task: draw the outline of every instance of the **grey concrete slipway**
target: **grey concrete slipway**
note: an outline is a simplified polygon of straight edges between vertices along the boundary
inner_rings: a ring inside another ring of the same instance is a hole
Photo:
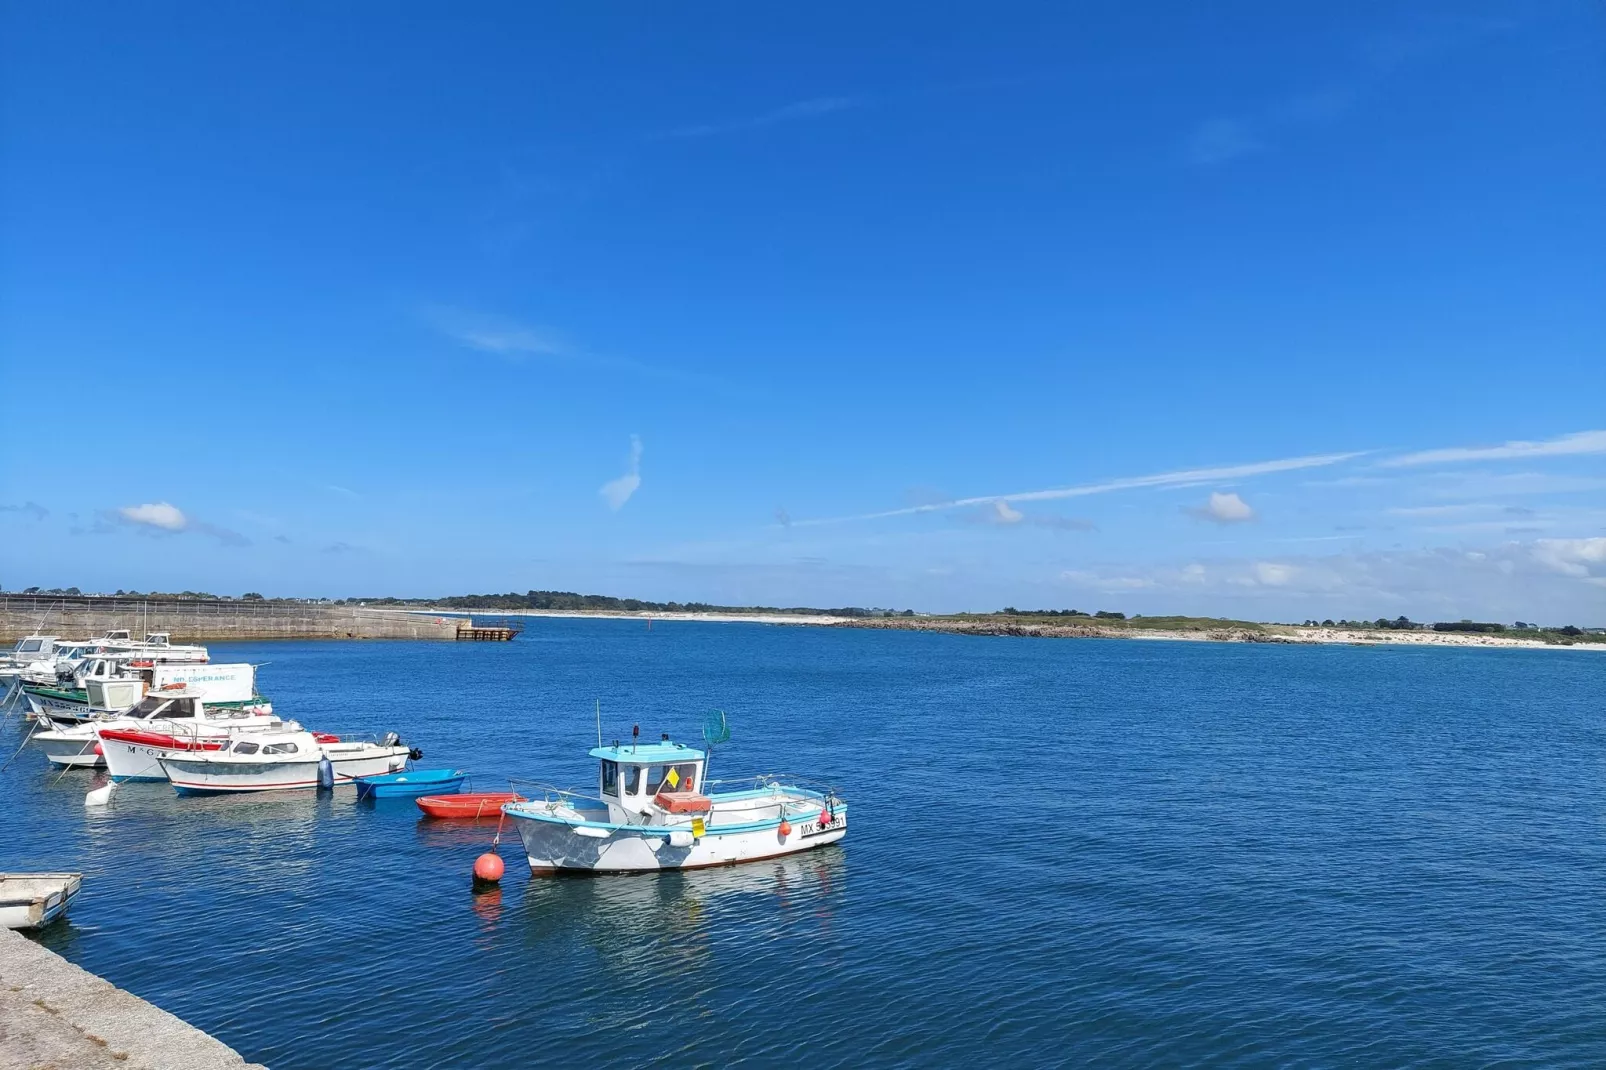
[[[0,928],[0,1070],[267,1070],[258,1064],[248,1064],[236,1051],[186,1022],[84,970],[17,933]]]

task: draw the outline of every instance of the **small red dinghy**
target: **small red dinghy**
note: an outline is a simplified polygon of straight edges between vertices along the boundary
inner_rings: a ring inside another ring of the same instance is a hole
[[[474,819],[484,817],[499,817],[502,804],[526,801],[524,797],[512,792],[495,792],[426,796],[415,799],[419,808],[429,817],[453,819]]]

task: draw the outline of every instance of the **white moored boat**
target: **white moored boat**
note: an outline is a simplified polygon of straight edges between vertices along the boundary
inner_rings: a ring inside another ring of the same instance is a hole
[[[659,743],[601,746],[589,752],[599,763],[598,797],[545,788],[545,798],[507,804],[502,811],[520,833],[532,872],[540,874],[564,871],[626,873],[725,865],[777,857],[840,841],[846,834],[848,807],[834,789],[790,776],[761,776],[746,781],[704,783],[707,752],[669,741],[667,736]]]
[[[24,683],[23,691],[34,716],[59,721],[80,721],[128,712],[149,692],[186,687],[202,692],[212,708],[271,714],[272,704],[256,691],[255,666],[247,663],[229,664],[194,663],[150,664],[129,654],[92,656],[83,660],[69,679],[46,684]]]
[[[304,731],[238,733],[215,749],[168,752],[158,759],[166,778],[180,795],[250,792],[317,788],[320,763],[328,759],[334,783],[349,782],[354,778],[401,771],[410,757],[422,757],[422,753],[405,745],[392,733],[382,742],[341,740]]]
[[[0,927],[12,929],[38,929],[64,914],[81,888],[82,876],[78,873],[0,873]]]
[[[45,678],[53,676],[59,637],[34,633],[19,639],[12,650],[0,662],[0,684],[14,683],[20,678]]]
[[[212,709],[197,691],[173,686],[149,693],[128,715],[135,723],[121,726],[115,720],[102,723],[91,722],[88,726],[98,739],[101,752],[113,783],[167,780],[159,761],[163,755],[178,751],[217,751],[232,735],[242,732],[301,732],[301,725],[272,715],[237,709]]]

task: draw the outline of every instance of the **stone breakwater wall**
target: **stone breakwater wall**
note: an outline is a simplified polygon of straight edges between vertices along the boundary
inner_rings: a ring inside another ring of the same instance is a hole
[[[227,1045],[173,1015],[76,966],[20,934],[0,928],[0,1067],[56,1068],[86,1070],[267,1070],[258,1064],[251,1064]]]
[[[383,610],[369,607],[200,600],[147,601],[143,599],[0,595],[0,640],[8,647],[19,637],[37,631],[70,639],[100,635],[111,629],[127,629],[137,638],[154,631],[171,632],[174,642],[199,642],[240,640],[380,638],[456,640],[460,618],[428,613]]]

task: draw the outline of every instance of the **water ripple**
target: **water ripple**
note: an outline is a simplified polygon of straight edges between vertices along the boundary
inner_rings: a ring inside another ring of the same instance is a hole
[[[594,1064],[885,1066],[1015,1065],[1606,1065],[1606,915],[1599,893],[1606,862],[1606,657],[1539,651],[1297,649],[1123,642],[1040,642],[751,626],[543,620],[512,645],[278,644],[217,652],[271,663],[262,679],[284,711],[312,724],[395,727],[442,763],[468,766],[486,788],[511,775],[580,782],[598,697],[610,739],[640,725],[689,737],[708,706],[731,712],[737,739],[716,756],[716,776],[791,768],[826,772],[853,802],[856,825],[846,844],[770,864],[642,878],[528,879],[512,864],[500,891],[474,895],[467,872],[497,827],[423,822],[409,804],[360,804],[348,794],[178,800],[164,785],[125,787],[107,812],[84,810],[85,775],[58,778],[33,754],[0,776],[0,867],[84,869],[89,881],[71,923],[44,936],[47,945],[176,1012],[278,1070],[317,1067],[521,1066],[563,1056]],[[15,723],[0,729],[0,751],[16,748]]]

